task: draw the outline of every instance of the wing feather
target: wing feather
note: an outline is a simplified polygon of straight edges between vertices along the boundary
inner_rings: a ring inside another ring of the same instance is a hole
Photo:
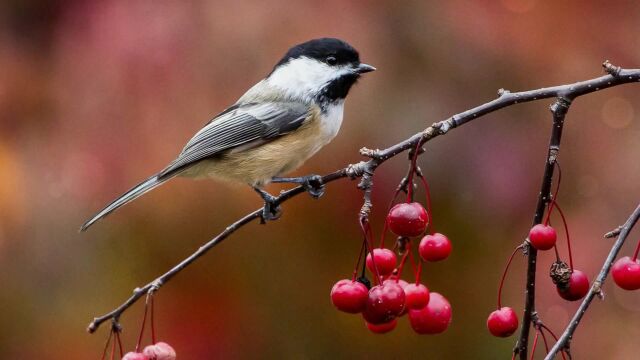
[[[202,129],[191,138],[177,158],[157,176],[160,179],[170,176],[202,160],[251,143],[260,143],[271,140],[297,129],[303,124],[309,113],[309,107],[299,103],[272,102],[268,103],[254,103],[242,105],[226,110],[211,121]]]

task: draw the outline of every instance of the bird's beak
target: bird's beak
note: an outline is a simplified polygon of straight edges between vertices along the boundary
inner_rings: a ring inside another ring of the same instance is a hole
[[[356,72],[360,74],[375,71],[376,69],[376,68],[372,66],[367,64],[361,63],[356,68]]]

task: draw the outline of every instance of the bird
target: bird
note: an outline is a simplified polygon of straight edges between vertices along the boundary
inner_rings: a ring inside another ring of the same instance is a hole
[[[320,176],[281,177],[297,168],[331,141],[338,133],[343,120],[344,102],[351,88],[363,74],[376,70],[373,66],[361,62],[359,52],[345,41],[335,38],[318,38],[292,46],[276,64],[268,75],[252,87],[233,104],[205,124],[186,144],[178,156],[163,169],[135,186],[103,208],[81,226],[80,231],[84,231],[96,222],[114,211],[174,177],[199,178],[213,178],[249,184],[265,201],[261,220],[275,220],[279,215],[279,207],[274,197],[262,188],[269,183],[293,183],[302,185],[311,196],[318,197],[322,195],[324,187]]]

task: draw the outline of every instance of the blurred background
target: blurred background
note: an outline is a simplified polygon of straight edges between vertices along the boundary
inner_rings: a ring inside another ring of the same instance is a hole
[[[0,287],[0,358],[99,359],[109,325],[90,336],[84,330],[89,321],[121,304],[136,286],[142,286],[174,265],[242,215],[261,206],[258,198],[249,188],[211,181],[174,180],[120,210],[81,235],[76,230],[90,215],[137,182],[165,166],[195,131],[265,75],[291,45],[316,37],[342,37],[360,50],[361,58],[379,69],[365,76],[350,94],[340,135],[296,174],[326,173],[360,160],[358,148],[389,146],[439,120],[495,98],[497,89],[523,90],[593,78],[602,74],[600,65],[605,58],[622,67],[640,67],[640,3],[633,1],[608,2],[513,0],[491,1],[233,1],[60,1],[10,0],[0,3]],[[251,223],[163,287],[156,299],[158,336],[176,347],[180,359],[239,358],[353,358],[508,359],[516,338],[494,339],[485,328],[486,316],[495,308],[498,280],[509,253],[522,241],[530,226],[543,168],[550,124],[547,100],[503,109],[428,143],[420,164],[431,183],[437,229],[450,237],[455,248],[450,260],[425,267],[426,285],[450,299],[454,319],[447,333],[435,336],[416,336],[404,318],[395,331],[383,337],[369,333],[360,317],[337,312],[328,300],[332,283],[350,275],[361,240],[356,218],[362,199],[354,181],[333,182],[319,202],[302,195],[285,204],[283,218],[265,226]],[[577,99],[567,118],[560,160],[564,174],[560,200],[572,230],[575,266],[594,278],[612,243],[601,235],[624,222],[640,200],[640,87],[628,84]],[[607,282],[605,300],[595,302],[575,335],[571,349],[577,359],[630,359],[638,354],[640,330],[640,292],[622,292]],[[561,301],[546,274],[553,257],[545,252],[539,260],[538,311],[547,326],[560,333],[579,304]],[[379,234],[387,202],[408,164],[402,155],[376,171],[374,198],[374,231]],[[517,256],[507,280],[503,303],[522,312],[525,261]],[[125,347],[133,348],[142,316],[141,302],[123,315]],[[637,230],[622,251],[630,255],[640,235]],[[566,257],[564,237],[560,251]]]

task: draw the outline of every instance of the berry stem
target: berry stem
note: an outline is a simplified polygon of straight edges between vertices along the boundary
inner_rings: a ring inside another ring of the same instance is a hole
[[[361,268],[361,278],[365,278],[366,276],[366,260],[364,261],[362,261]],[[363,242],[364,246],[364,250],[363,255],[364,253],[365,257],[368,251],[368,246],[366,242]]]
[[[556,244],[554,244],[554,250],[557,263],[558,262],[562,261],[560,259],[560,258],[558,249]]]
[[[536,331],[532,347],[531,353],[530,360],[533,360],[534,358],[535,352],[537,345],[540,332],[540,328],[536,328]]]
[[[361,263],[363,255],[366,251],[366,242],[363,238],[363,242],[362,240],[358,258],[358,259],[355,265],[352,277],[352,281],[355,281],[357,277],[357,275],[358,269]]]
[[[109,333],[109,335],[105,343],[102,356],[101,355],[101,360],[104,360],[106,356],[107,351],[113,335],[113,328]]]
[[[415,277],[416,276],[418,275],[418,269],[417,269],[413,255],[410,251],[409,254],[409,258],[411,262],[412,266],[412,269]]]
[[[110,356],[110,360],[114,360],[115,356],[116,346],[116,340],[118,337],[117,331],[114,336],[115,337],[114,342],[112,344]]]
[[[545,349],[545,353],[548,353],[549,351],[549,349],[547,339],[545,334],[544,331],[540,330],[540,333],[542,337]]]
[[[153,293],[149,293],[151,305],[150,303],[150,320],[151,330],[152,344],[156,344],[155,324],[154,319],[154,295]]]
[[[519,246],[515,248],[509,258],[502,275],[500,282],[499,289],[498,288],[497,303],[498,309],[502,309],[501,302],[501,295],[505,279],[510,265],[517,251],[521,249],[523,245],[519,245]]]
[[[422,271],[423,262],[421,258],[419,262],[418,261],[417,269],[415,275],[416,280],[416,284],[417,286],[420,282],[420,279]]]
[[[553,203],[555,203],[555,207],[560,215],[561,216],[567,240],[567,244],[569,256],[569,264],[571,269],[573,270],[573,263],[571,245],[569,231],[566,219],[564,214],[562,210],[558,204],[557,204],[554,199]]]
[[[416,163],[420,147],[423,143],[419,140],[414,149],[414,153],[411,161],[409,178],[408,179],[408,186],[407,197],[406,202],[409,203],[413,201],[413,178],[415,171],[416,167]]]
[[[386,234],[388,230],[388,222],[385,217],[385,219],[382,232],[380,241],[379,248],[384,248],[385,246],[385,242]],[[389,212],[388,210],[387,213]]]
[[[147,316],[149,303],[149,294],[147,294],[146,300],[145,302],[143,318],[141,327],[140,331],[135,348],[135,353],[139,352],[144,333],[144,328],[145,330]]]
[[[552,330],[542,323],[539,324],[539,325],[541,329],[546,330],[553,338],[557,343],[558,339],[556,335],[554,334]],[[561,352],[562,359],[565,360],[566,360],[565,353],[563,349]]]
[[[548,225],[553,208],[557,201],[558,194],[562,177],[562,174],[559,162],[556,160],[554,161],[554,165],[558,170],[558,180],[556,186],[556,188],[553,195],[548,209],[546,218],[544,222],[544,225]]]
[[[123,348],[121,339],[120,334],[120,330],[117,330],[116,333],[116,338],[118,345],[120,357],[122,358],[124,354],[123,352]]]
[[[398,271],[397,276],[398,274],[398,279],[400,278],[405,264],[408,257],[411,251],[410,245],[410,241],[408,247],[408,248],[402,258],[399,266],[398,267]]]
[[[639,241],[632,258],[632,261],[636,262],[640,249],[640,241]]]
[[[431,201],[430,188],[426,179],[422,173],[418,173],[419,178],[420,178],[425,189],[427,205],[428,226],[429,232],[427,233],[434,234],[435,232],[435,228],[433,222]]]
[[[561,261],[558,248],[556,243],[555,242],[553,246],[556,259],[557,262],[559,262]],[[551,222],[550,221],[544,225],[548,225],[551,226]]]
[[[371,228],[366,218],[362,218],[360,222],[361,227],[364,236],[364,240],[367,244],[368,251],[371,257],[372,262],[374,270],[374,275],[377,284],[381,284],[381,277],[378,270],[373,252],[373,245],[371,239]]]
[[[388,214],[391,209],[395,203],[399,193],[406,187],[405,180],[406,182],[409,176],[408,172],[407,175],[403,178],[398,186],[395,191],[394,195],[391,200],[388,206],[386,213]],[[380,244],[380,248],[383,248],[386,237],[386,236],[388,229],[388,223],[386,219],[386,217],[384,222],[383,229],[383,230],[381,234]]]

